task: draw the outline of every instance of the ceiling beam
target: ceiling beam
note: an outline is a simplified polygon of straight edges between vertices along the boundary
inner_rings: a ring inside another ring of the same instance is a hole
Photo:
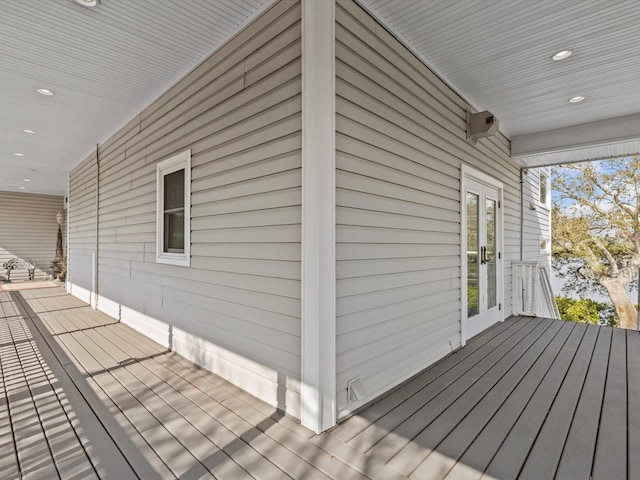
[[[511,141],[512,157],[517,158],[524,157],[541,156],[558,153],[577,152],[602,147],[610,148],[613,146],[628,145],[621,150],[631,150],[621,155],[632,155],[638,153],[636,149],[640,142],[640,114],[624,116],[535,133],[513,137]],[[593,158],[584,158],[581,160],[588,160]]]

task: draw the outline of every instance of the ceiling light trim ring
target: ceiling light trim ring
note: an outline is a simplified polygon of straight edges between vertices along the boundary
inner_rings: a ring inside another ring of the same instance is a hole
[[[551,58],[554,61],[559,61],[564,60],[568,58],[572,55],[572,51],[568,49],[564,50],[562,50],[555,53]]]

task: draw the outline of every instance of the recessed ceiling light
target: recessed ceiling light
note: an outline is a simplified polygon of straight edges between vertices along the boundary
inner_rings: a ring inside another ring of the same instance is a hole
[[[569,98],[569,102],[573,104],[578,103],[579,103],[585,100],[586,97],[582,95],[577,95],[579,96],[575,96],[570,99]]]
[[[36,132],[32,130],[28,129],[22,129],[23,133],[30,134],[35,134]]]
[[[24,190],[27,188],[23,186],[20,186],[19,188],[20,190]]]
[[[553,61],[558,61],[563,60],[571,56],[572,52],[571,50],[563,50],[556,53],[551,57]]]
[[[24,155],[25,154],[16,152],[15,154],[14,152],[14,156],[23,157]]]
[[[47,96],[53,96],[54,94],[52,91],[44,88],[38,88],[36,91],[42,95]]]
[[[99,4],[98,0],[74,0],[75,2],[76,3],[82,6],[92,8],[90,7],[95,7]]]
[[[30,180],[32,179],[24,178],[23,181],[28,182],[32,181]]]

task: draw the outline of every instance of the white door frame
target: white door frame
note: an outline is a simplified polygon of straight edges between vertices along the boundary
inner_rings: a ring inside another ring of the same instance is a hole
[[[504,231],[503,206],[504,187],[502,182],[482,172],[463,164],[461,168],[461,246],[460,256],[461,266],[461,315],[460,319],[461,331],[461,345],[465,346],[467,339],[466,331],[468,318],[467,289],[467,254],[466,250],[467,236],[466,226],[467,222],[466,201],[466,194],[468,179],[472,179],[483,184],[496,188],[498,191],[499,208],[497,210],[496,220],[497,224],[497,243],[500,254],[496,260],[497,288],[497,301],[499,305],[504,306]],[[503,316],[500,321],[504,320]]]

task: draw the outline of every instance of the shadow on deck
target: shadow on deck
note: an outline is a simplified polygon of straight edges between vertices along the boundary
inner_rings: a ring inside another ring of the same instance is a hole
[[[587,478],[627,479],[640,478],[640,457],[632,454],[640,445],[640,410],[629,407],[629,399],[640,398],[640,337],[639,333],[544,319],[511,318],[478,336],[465,346],[325,434],[317,435],[300,426],[297,420],[282,414],[220,378],[197,367],[108,316],[95,311],[59,289],[0,292],[0,469],[3,478],[217,478],[372,479]]]

